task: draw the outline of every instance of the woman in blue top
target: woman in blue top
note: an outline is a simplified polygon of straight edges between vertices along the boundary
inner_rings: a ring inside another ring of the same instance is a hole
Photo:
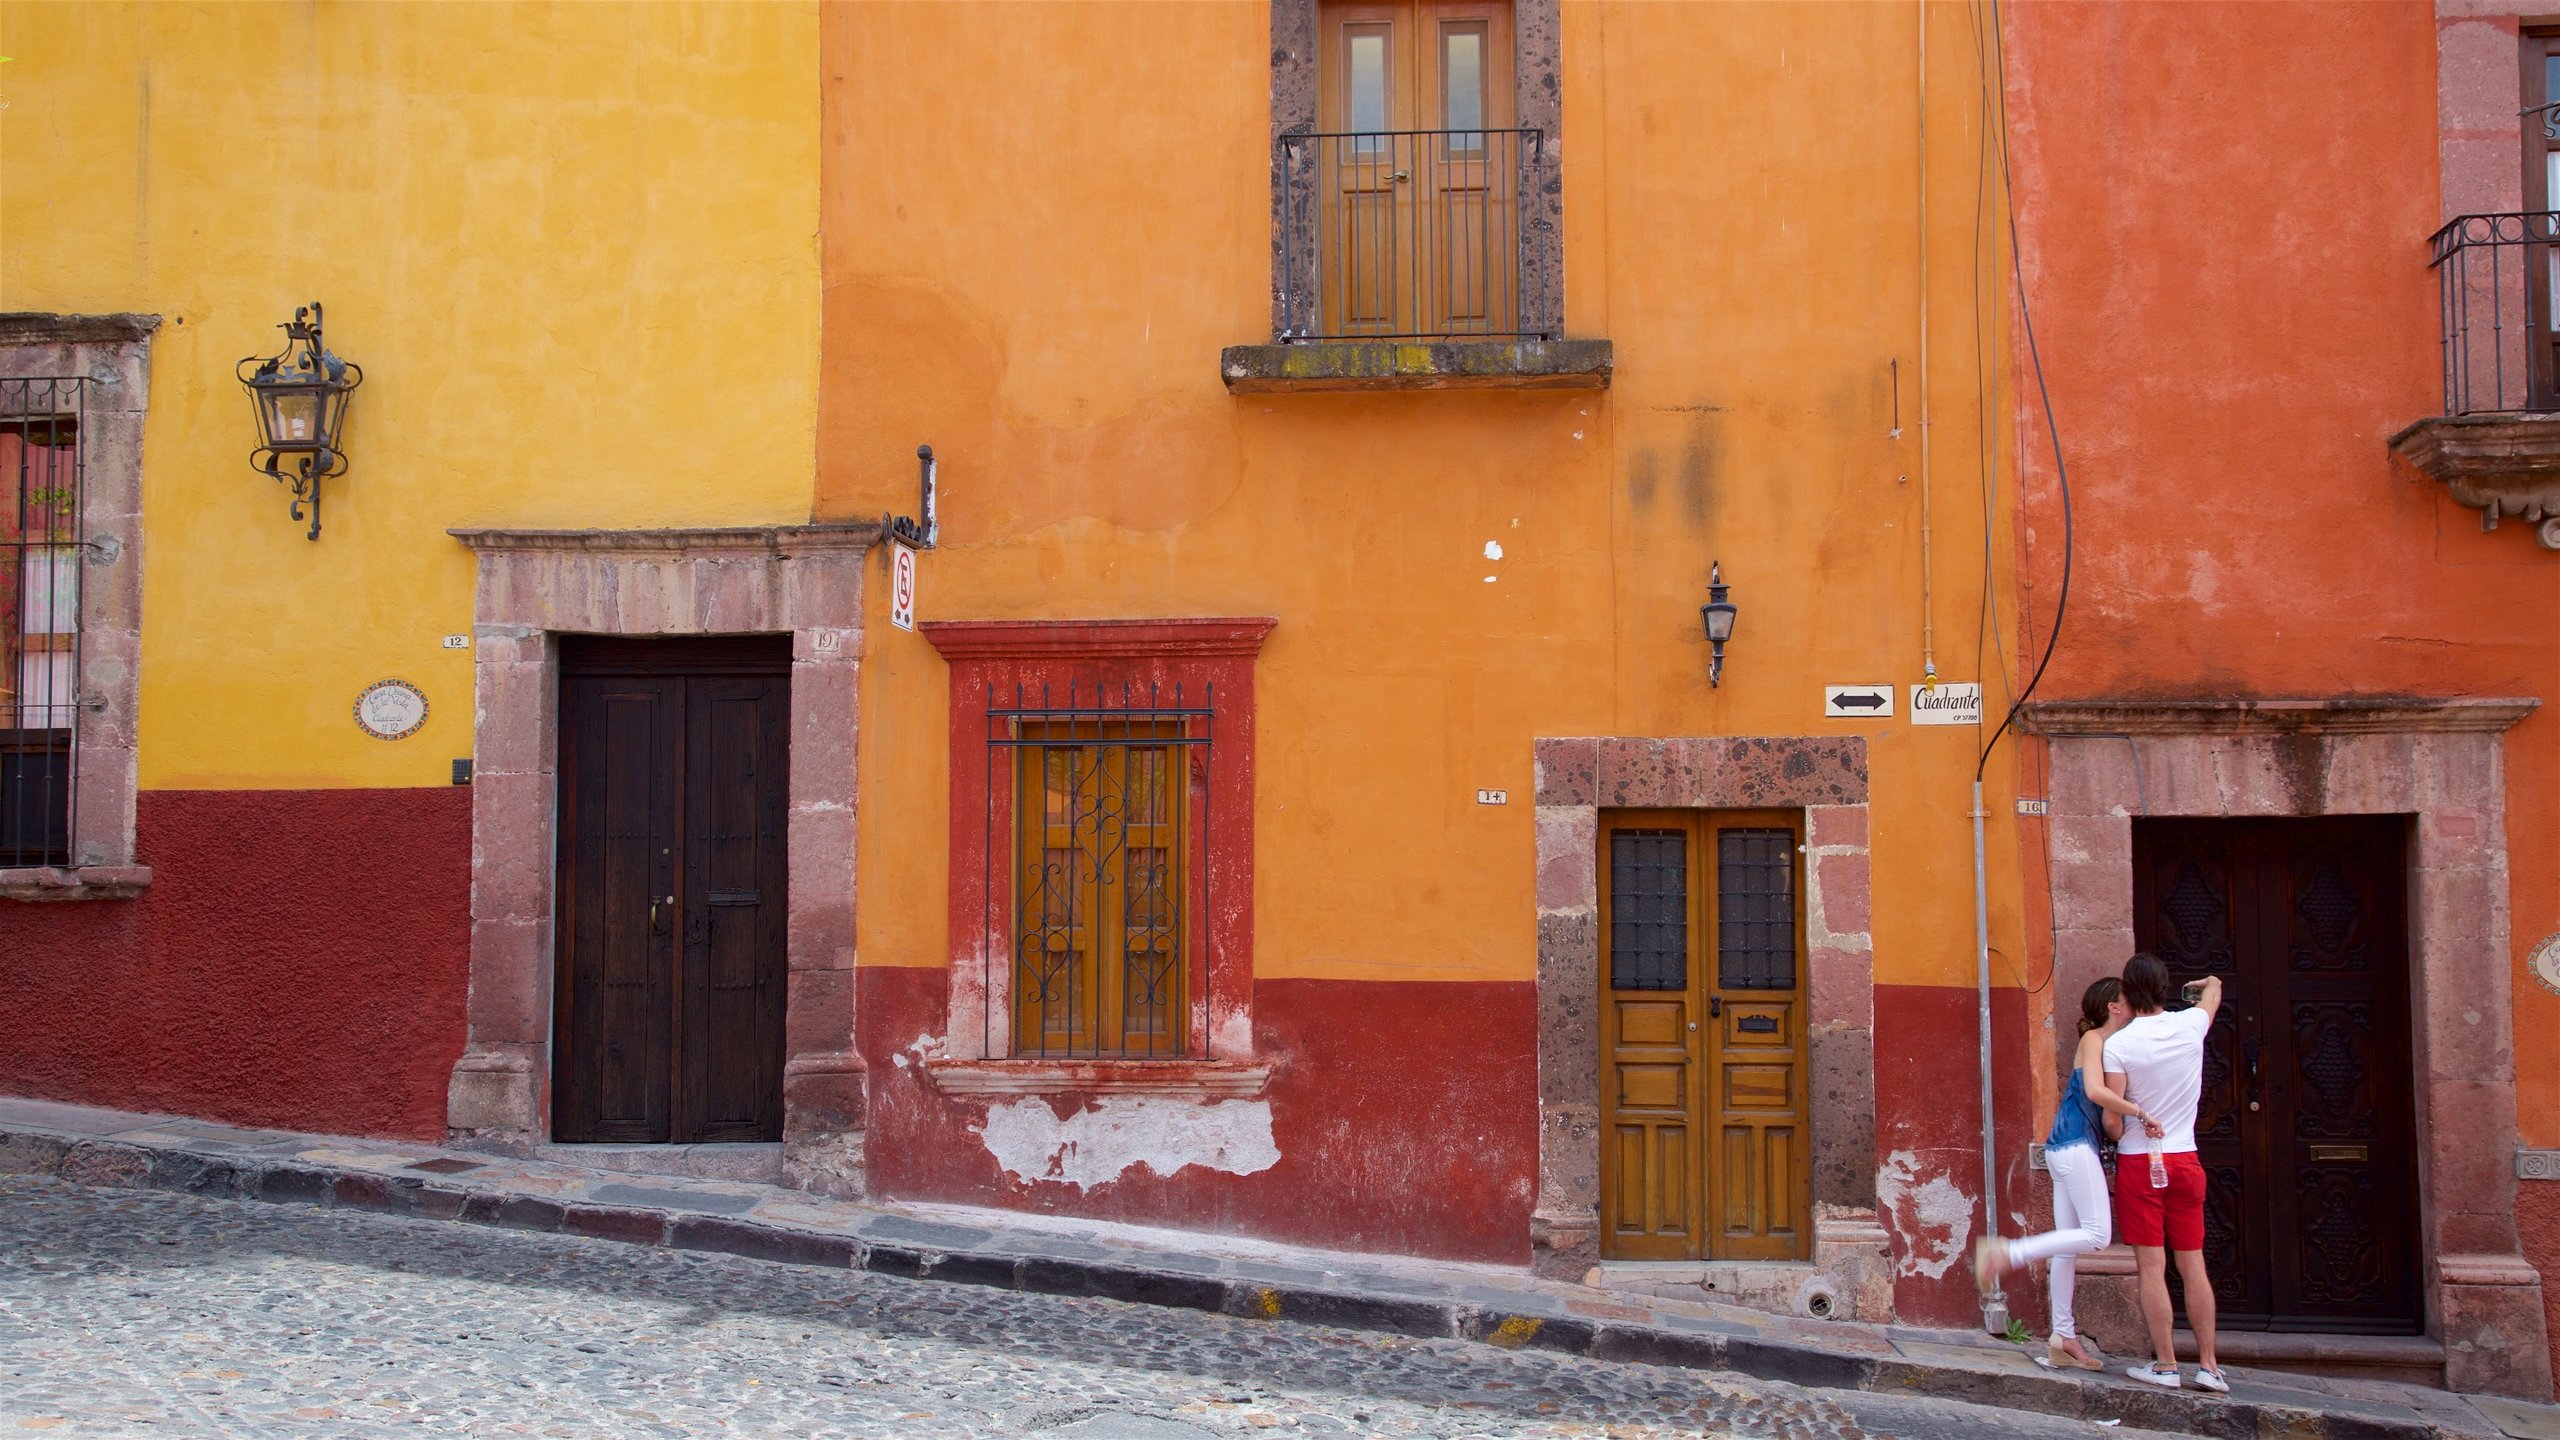
[[[1978,1285],[1987,1293],[2002,1272],[2050,1258],[2049,1292],[2052,1325],[2046,1356],[2049,1364],[2099,1371],[2104,1363],[2077,1337],[2073,1309],[2075,1256],[2104,1248],[2113,1236],[2107,1181],[2100,1162],[2099,1140],[2117,1136],[2126,1117],[2148,1125],[2149,1116],[2104,1083],[2103,1043],[2132,1018],[2117,977],[2105,977],[2091,984],[2084,995],[2075,1063],[2045,1145],[2045,1161],[2051,1179],[2055,1230],[2014,1241],[1988,1236],[1976,1245],[1975,1268]]]

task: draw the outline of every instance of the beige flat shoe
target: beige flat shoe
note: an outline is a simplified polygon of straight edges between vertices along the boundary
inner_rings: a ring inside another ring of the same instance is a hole
[[[2091,1357],[2084,1360],[2075,1356],[2062,1340],[2049,1338],[2045,1354],[2049,1366],[2056,1369],[2069,1368],[2096,1372],[2105,1369],[2105,1362],[2085,1340],[2080,1342],[2081,1349]]]
[[[1974,1257],[1974,1272],[1979,1291],[1987,1294],[1995,1288],[2000,1274],[2007,1264],[2008,1246],[2006,1241],[1997,1237],[1986,1237],[1977,1241]]]

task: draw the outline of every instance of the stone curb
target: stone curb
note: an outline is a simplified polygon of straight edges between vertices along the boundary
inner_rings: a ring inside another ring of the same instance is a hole
[[[0,1173],[40,1175],[94,1187],[152,1189],[231,1199],[326,1206],[419,1219],[469,1223],[769,1261],[1286,1321],[1742,1375],[1810,1387],[1918,1396],[2230,1440],[2470,1440],[2469,1435],[2426,1422],[2227,1399],[2189,1390],[2157,1391],[2050,1374],[1929,1363],[1903,1356],[1857,1354],[1717,1329],[1711,1322],[1665,1325],[1598,1321],[1474,1303],[1272,1283],[1071,1257],[937,1250],[724,1215],[568,1202],[475,1188],[458,1179],[67,1137],[44,1132],[0,1130]]]

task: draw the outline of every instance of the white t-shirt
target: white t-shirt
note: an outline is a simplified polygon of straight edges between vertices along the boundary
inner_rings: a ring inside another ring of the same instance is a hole
[[[2212,1020],[2201,1007],[2136,1017],[2103,1044],[2104,1072],[2125,1074],[2125,1097],[2161,1123],[2166,1132],[2156,1143],[2162,1154],[2196,1151],[2195,1122],[2200,1099],[2204,1048]],[[2121,1154],[2149,1154],[2155,1142],[2143,1125],[2128,1118],[2119,1147]]]

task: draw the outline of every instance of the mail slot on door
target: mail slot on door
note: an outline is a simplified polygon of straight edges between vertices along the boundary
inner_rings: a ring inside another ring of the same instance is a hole
[[[2310,1157],[2313,1162],[2364,1162],[2368,1160],[2368,1146],[2363,1144],[2327,1144],[2310,1146]]]
[[[1740,1017],[1738,1021],[1738,1030],[1747,1033],[1775,1034],[1779,1029],[1779,1023],[1776,1017],[1764,1014],[1754,1014]]]

